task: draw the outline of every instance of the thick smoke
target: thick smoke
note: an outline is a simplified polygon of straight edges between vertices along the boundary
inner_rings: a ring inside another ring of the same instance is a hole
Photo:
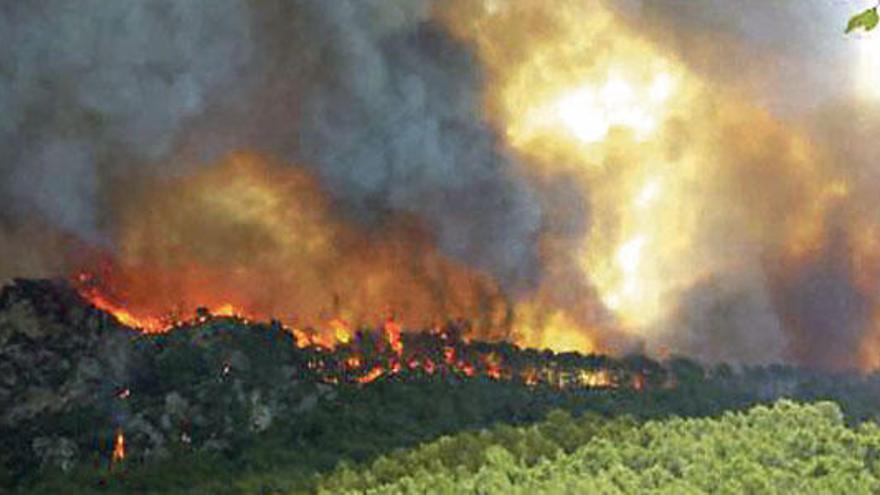
[[[825,368],[851,368],[856,366],[860,347],[870,322],[871,310],[871,296],[863,293],[854,283],[854,275],[848,265],[848,254],[838,241],[833,241],[826,252],[792,279],[776,279],[777,307],[789,328],[798,330],[792,351],[793,357],[798,361]]]
[[[426,219],[434,228],[442,249],[512,282],[531,278],[534,235],[538,227],[539,213],[529,190],[511,175],[512,163],[498,151],[496,139],[479,117],[479,72],[474,58],[428,19],[428,2],[347,2],[310,2],[304,5],[312,40],[323,40],[307,49],[320,51],[321,75],[308,81],[300,131],[302,161],[315,164],[326,183],[354,208],[369,214],[386,209],[408,211]]]
[[[736,255],[742,270],[734,277],[720,277],[682,292],[672,320],[663,329],[673,347],[713,360],[726,359],[749,362],[787,360],[829,368],[858,367],[860,352],[872,330],[872,305],[877,305],[876,289],[863,283],[876,277],[876,272],[858,251],[856,239],[880,220],[868,205],[877,185],[876,105],[860,94],[859,64],[864,62],[859,35],[843,36],[846,20],[862,6],[859,2],[797,2],[729,1],[681,2],[672,0],[643,0],[638,7],[622,10],[629,21],[717,87],[732,90],[769,108],[775,116],[811,139],[815,153],[806,164],[826,183],[837,180],[847,184],[843,206],[831,207],[814,220],[819,231],[807,254],[793,262],[780,253],[780,246],[765,245],[750,255]],[[746,166],[736,141],[721,154],[731,161],[729,170],[748,170],[746,177],[726,177],[725,186],[733,190],[741,187],[751,211],[778,242],[783,239],[788,217],[823,202],[820,193],[799,191],[764,171],[780,169],[791,178],[803,173],[804,165],[787,157],[782,147],[764,158],[759,168]],[[742,243],[747,237],[741,234],[730,235],[718,228],[714,242],[723,247]]]
[[[722,277],[715,277],[688,288],[680,297],[678,306],[669,320],[663,321],[658,331],[664,334],[662,340],[669,348],[678,352],[686,352],[712,362],[729,362],[755,364],[764,364],[778,361],[785,353],[787,344],[780,322],[772,308],[765,287],[747,282],[733,282]]]
[[[623,190],[606,190],[605,205],[575,172],[528,175],[530,153],[512,154],[503,126],[486,101],[494,71],[511,63],[534,42],[529,30],[509,34],[518,44],[498,48],[498,66],[484,67],[476,50],[437,14],[442,4],[426,0],[197,0],[35,1],[0,4],[0,277],[62,274],[77,266],[78,258],[96,249],[117,253],[122,212],[151,211],[149,194],[162,177],[182,175],[241,149],[307,168],[333,200],[331,213],[375,235],[403,217],[417,219],[421,241],[501,283],[507,294],[527,294],[524,300],[563,309],[582,326],[615,327],[614,317],[600,304],[589,277],[597,232],[613,233],[598,208],[617,209]],[[689,150],[712,180],[694,177],[693,204],[713,206],[699,213],[694,236],[693,268],[714,268],[695,284],[675,288],[657,328],[641,329],[651,348],[666,346],[713,361],[763,362],[789,360],[831,367],[852,366],[871,323],[880,263],[862,232],[880,225],[871,205],[878,180],[875,107],[846,101],[856,85],[850,60],[856,52],[839,32],[855,6],[848,2],[811,2],[631,0],[604,3],[617,11],[628,28],[695,74],[706,90],[692,112],[663,128],[670,148],[662,158],[677,167],[688,166],[680,151]],[[599,60],[616,45],[615,30],[591,47],[587,60]],[[510,3],[459,2],[467,13],[495,11]],[[547,9],[533,19],[555,20],[548,2],[521,2],[522,12]],[[582,16],[597,9],[559,2]],[[641,159],[635,146],[620,156]],[[552,40],[556,31],[534,34]],[[790,248],[803,240],[806,252]],[[838,180],[847,187],[824,187]]]
[[[43,215],[52,226],[91,242],[103,241],[101,191],[108,177],[122,172],[134,162],[157,162],[167,155],[187,120],[203,111],[218,94],[234,89],[237,74],[250,52],[248,11],[239,3],[206,1],[182,2],[89,1],[79,3],[38,1],[5,3],[0,9],[0,159],[2,166],[3,213],[11,223],[29,223],[33,214]]]
[[[114,206],[120,188],[132,187],[131,178],[176,173],[238,149],[252,149],[313,167],[347,214],[367,226],[381,223],[390,212],[401,211],[417,215],[432,229],[442,250],[522,288],[536,275],[534,247],[540,214],[527,185],[511,174],[512,165],[478,115],[479,69],[465,47],[455,43],[430,18],[429,1],[171,2],[157,1],[136,2],[25,2],[2,6],[0,93],[4,216],[8,225],[26,224],[36,217],[86,243],[112,246]],[[7,257],[5,273],[25,274]],[[4,238],[17,237],[5,230]]]

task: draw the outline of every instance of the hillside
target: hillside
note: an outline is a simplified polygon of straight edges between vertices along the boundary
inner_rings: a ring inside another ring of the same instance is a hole
[[[238,318],[198,314],[166,334],[150,335],[137,332],[82,300],[64,282],[21,280],[0,291],[0,436],[7,447],[1,454],[0,484],[19,493],[311,493],[339,466],[360,467],[397,451],[415,448],[448,435],[476,435],[487,427],[506,435],[510,426],[526,426],[544,420],[551,411],[592,420],[618,418],[626,424],[673,416],[694,417],[712,416],[789,396],[802,401],[833,400],[839,403],[848,425],[876,419],[880,408],[880,379],[875,375],[829,374],[783,366],[749,368],[707,367],[682,357],[660,362],[641,356],[614,357],[522,349],[507,343],[468,342],[458,337],[455,324],[440,332],[403,332],[397,342],[381,329],[363,329],[353,340],[331,349],[303,342],[277,322],[255,323]],[[581,433],[568,435],[562,450],[571,453],[591,439]],[[455,455],[480,467],[484,455],[468,446]],[[531,453],[553,451],[529,447]]]

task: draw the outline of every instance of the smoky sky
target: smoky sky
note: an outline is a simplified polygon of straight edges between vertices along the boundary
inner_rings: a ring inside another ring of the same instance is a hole
[[[857,57],[857,35],[845,35],[843,29],[849,17],[866,2],[843,0],[810,0],[795,2],[783,2],[756,0],[710,0],[694,2],[679,0],[642,0],[634,2],[625,2],[624,16],[636,24],[642,34],[661,41],[668,51],[678,56],[701,75],[720,84],[740,86],[768,107],[781,114],[793,114],[800,116],[819,107],[822,103],[848,93],[853,86],[852,67]]]
[[[209,1],[90,1],[73,3],[58,1],[16,2],[0,6],[0,124],[3,214],[7,224],[20,226],[36,218],[84,243],[112,246],[114,188],[125,187],[126,176],[176,175],[238,148],[267,153],[314,171],[345,214],[369,228],[391,213],[407,212],[424,221],[443,251],[515,285],[525,286],[536,274],[534,245],[541,211],[530,187],[511,172],[513,164],[479,114],[480,72],[472,54],[431,21],[429,1],[307,1],[285,2]],[[19,275],[14,260],[6,260],[3,273]],[[3,235],[13,244],[16,236],[8,228]]]
[[[853,368],[862,342],[871,329],[870,314],[877,297],[856,284],[859,266],[855,264],[847,226],[854,222],[877,223],[878,216],[869,205],[878,181],[877,146],[875,137],[877,104],[871,95],[857,94],[859,71],[869,34],[844,35],[847,18],[872,3],[831,0],[796,2],[765,2],[757,0],[689,2],[674,0],[643,0],[619,9],[630,24],[717,88],[733,89],[804,135],[823,155],[816,158],[827,177],[842,178],[849,185],[845,211],[829,211],[821,221],[825,224],[822,240],[808,261],[794,269],[783,269],[771,246],[758,246],[752,255],[736,258],[743,268],[737,274],[713,274],[709,280],[682,291],[668,321],[661,322],[662,330],[673,347],[711,361],[767,362],[785,360],[828,368]],[[781,151],[766,157],[766,163],[735,180],[723,182],[729,188],[738,183],[746,191],[761,191],[758,200],[774,205],[763,214],[759,209],[751,214],[766,218],[773,210],[795,212],[770,190],[763,191],[768,179],[755,171],[768,169],[784,159]],[[711,235],[720,246],[730,246],[746,236],[723,234],[722,228]],[[766,227],[784,226],[786,212]],[[781,183],[798,173],[793,169],[781,177]],[[736,165],[736,152],[724,153]]]
[[[96,207],[101,185],[101,165],[114,163],[117,153],[149,161],[166,157],[187,118],[202,112],[214,93],[232,83],[238,66],[249,56],[247,14],[242,5],[225,2],[117,2],[87,1],[75,5],[64,2],[5,2],[0,19],[0,60],[0,101],[3,116],[1,130],[5,210],[37,210],[63,229],[93,240],[99,236]]]

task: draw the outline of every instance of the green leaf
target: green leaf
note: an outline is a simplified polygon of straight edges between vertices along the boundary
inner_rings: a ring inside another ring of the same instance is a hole
[[[880,15],[878,15],[877,6],[866,10],[854,16],[849,21],[845,33],[849,33],[854,30],[861,28],[863,28],[867,31],[874,29],[880,22]]]

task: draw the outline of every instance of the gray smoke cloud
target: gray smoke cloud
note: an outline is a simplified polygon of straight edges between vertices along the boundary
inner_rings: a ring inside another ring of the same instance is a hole
[[[822,368],[850,368],[857,365],[858,352],[863,334],[869,322],[871,310],[871,298],[854,285],[851,269],[848,265],[846,254],[838,243],[834,241],[820,260],[791,280],[779,280],[776,289],[778,296],[777,308],[792,328],[797,330],[792,349],[793,357],[798,361]]]
[[[693,69],[709,79],[726,86],[737,86],[781,114],[802,115],[817,108],[824,101],[838,97],[853,87],[851,64],[856,51],[853,36],[845,36],[843,30],[849,17],[865,2],[842,0],[810,0],[795,2],[783,2],[756,0],[710,0],[695,2],[676,0],[641,0],[625,3],[629,8],[618,7],[626,16],[638,24],[644,33],[659,40]]]
[[[679,305],[674,309],[672,317],[660,325],[659,331],[665,333],[663,342],[677,352],[684,352],[710,362],[730,362],[748,364],[765,364],[779,361],[784,354],[788,343],[783,332],[781,323],[772,308],[765,287],[749,282],[734,282],[717,276],[688,288],[679,298]]]
[[[36,217],[87,244],[110,244],[113,223],[112,196],[128,176],[146,177],[180,172],[239,148],[265,152],[313,169],[346,213],[367,226],[381,223],[388,214],[405,212],[417,216],[432,230],[442,250],[506,281],[511,289],[528,286],[537,274],[534,245],[542,216],[531,188],[512,173],[512,164],[479,114],[480,72],[472,54],[430,20],[431,1],[325,1],[265,2],[196,0],[191,2],[94,0],[83,2],[43,1],[6,3],[0,9],[0,162],[3,168],[0,197],[7,225],[21,225]],[[16,273],[15,260],[11,265],[0,273]],[[15,242],[9,229],[3,236]]]
[[[104,168],[124,169],[132,161],[155,162],[167,155],[186,120],[202,112],[218,92],[234,89],[238,72],[250,52],[248,12],[243,4],[228,1],[150,2],[92,0],[73,4],[61,1],[9,2],[0,7],[0,154],[4,215],[21,215],[37,212],[61,229],[95,243],[102,238],[99,205]]]
[[[304,3],[311,37],[322,42],[308,49],[320,50],[321,77],[309,81],[299,135],[303,162],[317,164],[319,174],[356,209],[369,212],[377,208],[410,212],[428,220],[437,234],[440,248],[512,282],[531,278],[533,243],[529,242],[539,227],[540,212],[530,190],[512,175],[512,162],[498,151],[496,139],[479,117],[479,67],[473,56],[428,19],[428,2],[337,1]]]

